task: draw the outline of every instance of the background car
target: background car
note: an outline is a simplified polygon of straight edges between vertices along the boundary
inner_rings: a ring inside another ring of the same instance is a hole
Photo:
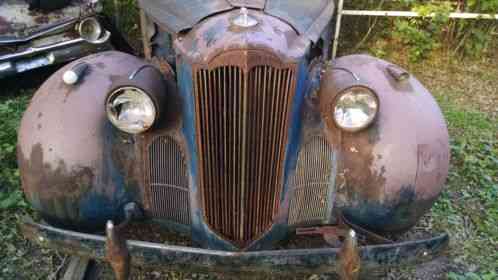
[[[112,48],[110,42],[111,33],[103,27],[103,20],[99,16],[102,7],[98,1],[90,0],[77,1],[63,0],[50,1],[36,0],[25,1],[21,0],[0,1],[0,78],[9,76],[45,66],[58,64],[76,59],[94,53]]]

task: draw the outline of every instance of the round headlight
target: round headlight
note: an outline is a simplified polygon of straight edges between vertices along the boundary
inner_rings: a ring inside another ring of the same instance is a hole
[[[359,86],[355,86],[343,91],[336,100],[334,112],[334,118],[337,125],[342,129],[352,132],[359,131],[369,126],[375,119],[377,115],[379,107],[379,104],[377,96],[373,91],[365,87]]]
[[[100,38],[103,32],[103,30],[99,22],[96,18],[91,17],[85,19],[80,22],[78,27],[78,31],[81,37],[82,38],[88,42],[92,43],[97,42]]]
[[[108,117],[112,124],[122,131],[133,134],[143,133],[153,126],[156,119],[156,115],[157,111],[153,101],[143,90],[133,87],[124,87],[116,90],[108,97],[106,106]]]

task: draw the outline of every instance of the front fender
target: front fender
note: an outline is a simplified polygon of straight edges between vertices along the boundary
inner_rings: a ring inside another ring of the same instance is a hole
[[[401,232],[410,228],[430,209],[442,190],[448,173],[449,159],[449,138],[446,123],[438,105],[428,90],[413,76],[399,82],[387,68],[394,67],[400,71],[404,70],[385,61],[365,55],[353,55],[337,59],[326,72],[322,82],[321,99],[323,113],[329,135],[341,135],[338,145],[341,152],[337,196],[338,203],[346,217],[357,224],[378,232]],[[333,88],[340,84],[353,79],[355,74],[359,77],[359,82],[373,89],[378,95],[380,107],[377,119],[368,129],[355,133],[342,132],[331,119],[334,103]]]
[[[84,231],[92,231],[104,228],[106,220],[120,220],[122,206],[139,194],[138,166],[134,166],[136,155],[133,138],[117,131],[107,119],[105,112],[105,99],[114,82],[129,75],[132,71],[145,64],[142,60],[126,54],[117,52],[105,52],[81,59],[62,68],[44,83],[34,96],[22,120],[18,140],[18,158],[23,189],[29,202],[48,222],[66,228],[74,228]],[[65,85],[62,78],[64,72],[82,61],[89,65],[83,80],[74,86]]]

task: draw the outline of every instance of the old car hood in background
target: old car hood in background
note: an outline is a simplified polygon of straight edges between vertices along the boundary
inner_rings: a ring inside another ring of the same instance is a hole
[[[86,15],[92,11],[87,11],[88,0],[73,0],[70,5],[65,8],[46,13],[30,10],[27,1],[23,0],[0,0],[0,44],[11,43],[20,43],[28,41],[37,35],[52,28]]]
[[[223,0],[159,0],[155,1],[147,0],[139,0],[140,5],[148,15],[157,23],[170,32],[177,33],[187,30],[191,28],[203,19],[213,14],[229,10],[240,7],[245,7],[263,10],[269,14],[282,19],[287,22],[302,35],[315,42],[319,39],[321,33],[332,18],[334,11],[334,0]]]

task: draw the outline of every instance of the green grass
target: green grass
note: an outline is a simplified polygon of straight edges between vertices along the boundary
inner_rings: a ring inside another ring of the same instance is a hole
[[[0,98],[0,149],[0,248],[0,279],[46,279],[52,273],[54,260],[58,255],[46,250],[41,250],[22,238],[17,226],[22,216],[31,213],[29,206],[25,201],[19,186],[19,173],[16,162],[16,154],[17,132],[22,115],[31,97],[31,92],[20,92],[18,96]]]
[[[463,109],[447,99],[447,95],[441,95],[439,100],[448,122],[451,136],[451,146],[452,158],[447,187],[442,196],[433,209],[433,217],[437,224],[437,228],[447,230],[452,236],[452,254],[457,262],[467,266],[475,266],[484,273],[494,271],[498,268],[498,207],[498,146],[496,120],[490,119],[485,113]]]
[[[16,158],[17,129],[19,125],[22,115],[30,99],[30,94],[25,94],[20,96],[6,99],[0,101],[0,118],[2,122],[0,126],[0,186],[2,186],[0,193],[0,210],[4,210],[21,206],[25,206],[19,186],[19,172],[17,167]]]

